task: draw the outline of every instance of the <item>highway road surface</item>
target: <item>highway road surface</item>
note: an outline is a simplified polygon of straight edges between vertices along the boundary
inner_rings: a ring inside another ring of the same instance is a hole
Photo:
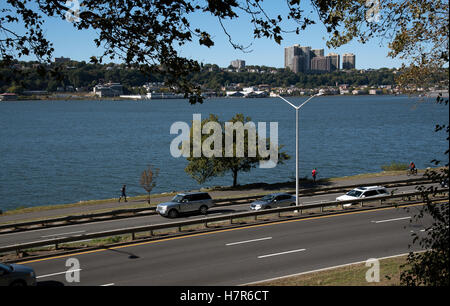
[[[186,286],[209,285],[239,285],[344,264],[406,253],[410,250],[408,246],[412,243],[412,231],[422,235],[432,220],[423,220],[423,224],[412,222],[414,214],[420,206],[409,206],[409,211],[404,208],[390,208],[360,212],[349,212],[339,215],[316,217],[300,220],[290,220],[274,223],[172,238],[80,253],[22,262],[34,268],[38,278],[38,285],[126,286],[133,285],[182,285]]]
[[[88,223],[43,229],[39,229],[22,232],[11,233],[7,234],[0,234],[0,246],[6,246],[21,243],[33,242],[57,238],[76,236],[91,233],[130,227],[143,226],[154,224],[166,223],[191,219],[196,218],[202,218],[204,215],[192,215],[185,217],[174,219],[170,219],[157,215],[151,215],[149,216],[142,216],[106,221],[99,221]],[[221,207],[215,207],[209,210],[207,216],[215,216],[223,214],[228,214],[249,211],[250,204],[237,205]],[[342,193],[334,193],[330,194],[303,197],[300,198],[301,205],[305,205],[335,200],[337,196],[344,194]],[[398,187],[396,193],[405,192],[412,192],[416,191],[415,186]],[[387,190],[391,192],[392,188]]]

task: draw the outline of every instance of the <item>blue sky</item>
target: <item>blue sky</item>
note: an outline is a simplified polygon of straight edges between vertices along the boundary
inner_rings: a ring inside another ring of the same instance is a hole
[[[232,36],[235,42],[246,46],[252,44],[250,48],[251,52],[245,53],[232,47],[216,19],[206,15],[194,15],[191,20],[193,28],[200,27],[212,34],[215,45],[209,48],[200,45],[195,41],[184,46],[179,51],[182,56],[193,59],[203,63],[217,64],[221,67],[227,67],[232,60],[239,59],[245,60],[247,65],[263,65],[273,67],[282,68],[284,64],[284,48],[296,44],[310,46],[314,49],[324,48],[326,53],[335,52],[341,55],[348,52],[356,54],[356,68],[361,69],[388,67],[400,67],[402,62],[400,60],[387,57],[388,49],[386,43],[383,45],[380,40],[373,40],[366,44],[362,44],[355,41],[336,49],[331,50],[326,47],[327,34],[324,26],[319,23],[309,27],[299,35],[293,34],[284,34],[284,39],[280,46],[272,40],[264,39],[254,40],[248,17],[225,22],[226,29]],[[62,56],[81,61],[82,60],[89,61],[90,56],[102,54],[102,49],[97,49],[93,41],[96,36],[95,31],[78,31],[67,21],[55,18],[47,18],[45,24],[47,38],[52,41],[55,49],[54,56],[58,57]],[[265,6],[268,13],[275,17],[284,11],[283,6],[276,5],[283,2],[268,0]],[[286,28],[293,28],[292,25],[287,24]],[[24,58],[27,60],[32,58]]]

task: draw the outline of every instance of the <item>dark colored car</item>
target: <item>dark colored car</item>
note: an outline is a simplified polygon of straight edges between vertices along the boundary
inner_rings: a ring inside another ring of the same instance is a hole
[[[271,194],[267,195],[260,199],[251,203],[250,208],[252,210],[257,210],[275,208],[286,207],[291,206],[295,206],[296,202],[296,197],[287,193],[273,193],[275,194]]]
[[[15,264],[6,264],[0,263],[0,286],[36,286],[36,275],[33,269],[29,267],[23,265]]]

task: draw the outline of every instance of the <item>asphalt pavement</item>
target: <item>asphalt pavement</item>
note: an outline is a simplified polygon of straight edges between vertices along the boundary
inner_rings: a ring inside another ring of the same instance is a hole
[[[168,238],[157,241],[138,243],[131,245],[42,259],[23,263],[34,268],[38,277],[38,285],[87,285],[91,286],[168,285],[200,286],[205,285],[239,285],[354,262],[364,261],[370,258],[379,258],[408,252],[412,232],[422,234],[431,220],[425,220],[420,223],[411,223],[414,212],[419,208],[413,205],[409,211],[403,208],[392,208],[380,210],[357,212],[299,220],[292,220],[275,223],[174,238]],[[78,272],[79,282],[72,276]],[[70,266],[71,261],[78,264]]]
[[[63,207],[46,210],[7,215],[6,214],[0,215],[0,224],[4,223],[19,222],[27,220],[33,220],[72,215],[88,214],[97,211],[124,209],[129,207],[134,204],[145,204],[146,200],[131,200],[126,203],[117,201],[116,199],[102,203],[85,205],[80,204],[72,207]],[[367,177],[361,178],[358,177],[342,179],[326,179],[320,180],[314,185],[310,182],[300,184],[300,190],[309,189],[315,187],[319,188],[324,187],[336,187],[348,185],[363,184],[377,184],[377,182],[403,180],[412,178],[405,175],[384,175],[382,176]],[[234,190],[213,191],[209,192],[213,199],[218,198],[244,196],[247,194],[256,194],[274,192],[280,191],[286,189],[296,189],[293,183],[291,187],[280,189],[279,184],[272,184],[264,187],[254,188],[241,188]],[[161,195],[152,199],[152,203],[156,203],[168,201],[174,196],[167,196]],[[415,177],[420,178],[420,174]]]
[[[85,235],[91,233],[114,230],[116,229],[174,222],[205,217],[202,215],[194,214],[175,219],[169,219],[158,215],[140,216],[121,219],[101,221],[56,227],[32,230],[21,232],[8,233],[0,234],[0,246],[5,246],[22,243],[42,241],[50,239]],[[221,207],[214,207],[207,212],[207,217],[250,211],[250,204],[243,204]],[[300,203],[305,206],[321,202],[334,201],[337,197],[343,193],[329,193],[331,194],[317,195],[304,197],[300,197]],[[397,192],[412,192],[416,190],[414,186],[397,187]],[[388,191],[393,190],[388,188]]]

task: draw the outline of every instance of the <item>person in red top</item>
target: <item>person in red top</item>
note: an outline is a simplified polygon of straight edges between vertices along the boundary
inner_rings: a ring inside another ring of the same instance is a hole
[[[409,167],[409,173],[412,174],[417,174],[417,170],[415,165],[413,161],[411,161]]]
[[[315,167],[312,171],[312,175],[314,183],[316,182],[316,179],[317,171]]]

